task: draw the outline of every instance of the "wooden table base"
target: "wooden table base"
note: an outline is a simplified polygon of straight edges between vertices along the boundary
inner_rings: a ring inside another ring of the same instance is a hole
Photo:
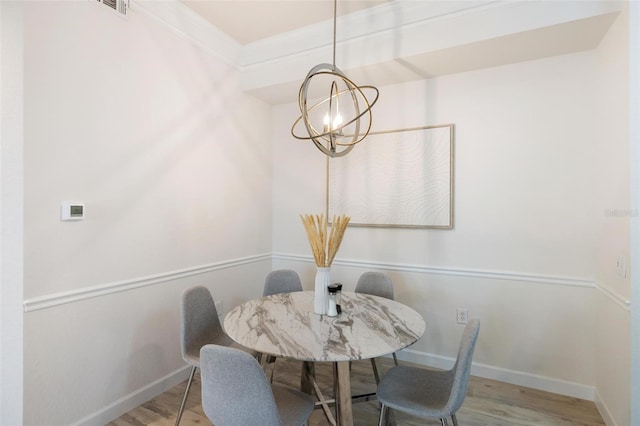
[[[334,363],[334,368],[336,380],[334,382],[334,387],[336,388],[337,416],[337,422],[338,426],[353,426],[352,400],[350,378],[350,366],[348,361],[344,361]]]
[[[310,362],[303,362],[301,374],[301,383],[300,387],[302,391],[311,395],[315,392],[317,395],[330,423],[340,426],[353,426],[353,419],[352,400],[350,378],[350,361],[344,361],[342,362],[334,362],[334,386],[335,400],[326,400],[315,383],[315,371],[314,364]],[[327,405],[335,401],[336,409],[336,418],[335,421]]]

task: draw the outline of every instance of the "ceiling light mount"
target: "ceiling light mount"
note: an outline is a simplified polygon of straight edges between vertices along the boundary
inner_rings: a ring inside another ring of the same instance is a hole
[[[312,68],[304,79],[299,91],[298,101],[301,114],[292,126],[291,133],[298,140],[312,140],[318,149],[329,157],[339,157],[347,154],[353,147],[367,136],[371,128],[372,120],[371,109],[378,99],[379,93],[378,89],[373,86],[358,86],[350,79],[335,65],[336,43],[337,0],[334,0],[333,57],[333,64],[322,63]],[[329,95],[313,104],[309,104],[308,97],[312,86],[329,87]],[[301,121],[304,125],[307,135],[296,134],[296,128]],[[369,92],[370,98],[366,96],[365,92]]]

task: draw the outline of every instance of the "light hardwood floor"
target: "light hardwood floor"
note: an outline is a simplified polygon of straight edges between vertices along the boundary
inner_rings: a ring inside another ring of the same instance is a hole
[[[605,425],[593,402],[545,392],[486,379],[472,377],[465,402],[457,414],[459,426],[553,425]],[[184,382],[108,424],[108,426],[140,426],[144,425],[167,426],[174,424],[186,383]],[[200,383],[198,374],[197,379],[193,384],[180,425],[182,426],[211,424],[204,414],[200,402]],[[354,395],[376,391],[370,361],[353,362],[352,375],[352,391]],[[298,387],[300,378],[300,362],[277,359],[274,382]],[[376,400],[354,403],[354,424],[358,426],[370,426],[377,425],[379,412]],[[332,369],[330,364],[316,364],[316,375],[318,383],[325,395],[330,395],[332,386]],[[397,413],[396,420],[398,426],[439,425],[439,421],[425,421]],[[324,426],[329,425],[321,409],[316,409],[310,419],[310,426]],[[392,366],[392,360],[384,358],[377,361],[381,375]]]

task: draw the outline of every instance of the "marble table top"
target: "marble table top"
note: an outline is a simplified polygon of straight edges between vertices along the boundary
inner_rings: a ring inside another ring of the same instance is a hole
[[[313,291],[278,294],[248,301],[231,310],[224,319],[224,328],[228,335],[239,344],[262,353],[306,361],[327,361],[336,362],[371,358],[386,355],[413,344],[421,337],[425,330],[425,322],[417,312],[407,306],[395,301],[361,293],[342,292],[342,313],[336,317],[314,314],[313,309]]]

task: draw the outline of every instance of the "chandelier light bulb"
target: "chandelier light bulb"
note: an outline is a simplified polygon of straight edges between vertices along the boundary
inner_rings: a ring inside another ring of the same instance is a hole
[[[342,117],[338,112],[333,119],[332,128],[331,130],[334,131],[339,128],[339,127],[342,123],[343,122]]]

